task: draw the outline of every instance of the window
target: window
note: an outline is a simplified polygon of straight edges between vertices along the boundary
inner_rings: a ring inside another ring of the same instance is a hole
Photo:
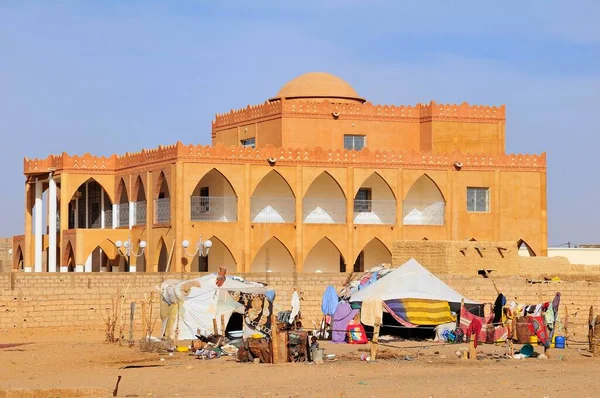
[[[363,212],[371,212],[371,208],[372,192],[371,188],[360,188],[357,193],[354,202],[354,212],[360,213]]]
[[[255,137],[241,140],[241,146],[247,148],[247,147],[251,148],[255,148]]]
[[[485,188],[467,187],[467,212],[489,212],[489,188]]]
[[[358,151],[362,149],[366,146],[366,137],[363,135],[344,135],[344,149],[349,150],[353,150],[353,149]]]
[[[210,208],[209,203],[210,200],[209,195],[209,187],[201,187],[200,190],[200,206],[200,211],[201,213],[205,213],[209,212]]]

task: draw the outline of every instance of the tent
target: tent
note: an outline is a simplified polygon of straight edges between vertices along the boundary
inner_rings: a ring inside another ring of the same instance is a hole
[[[464,302],[470,304],[481,304],[463,296],[447,285],[429,271],[414,259],[411,259],[404,264],[390,272],[384,277],[356,292],[351,295],[349,302],[361,302],[367,298],[375,298],[383,300],[419,299],[445,301],[452,303],[460,303],[464,298]]]
[[[224,334],[221,325],[221,315],[224,320],[224,326],[228,323],[233,311],[242,314],[252,311],[252,321],[263,319],[263,325],[269,321],[272,304],[264,298],[267,291],[264,284],[246,281],[241,278],[233,276],[227,276],[220,288],[217,284],[217,274],[213,274],[189,280],[166,280],[161,286],[162,299],[161,303],[162,337],[185,339],[195,339],[197,334],[207,336],[214,333],[214,320],[216,320],[218,334]],[[259,321],[254,328],[246,328],[246,332],[251,334],[261,330]]]

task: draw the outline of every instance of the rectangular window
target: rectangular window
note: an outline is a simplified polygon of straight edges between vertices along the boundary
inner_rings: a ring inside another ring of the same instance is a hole
[[[482,212],[486,213],[489,212],[489,188],[467,187],[467,212]]]
[[[366,146],[366,137],[363,135],[344,135],[344,149],[349,150],[353,150],[353,149],[358,151],[362,149]]]
[[[209,195],[209,187],[201,187],[200,190],[200,202],[201,207],[200,208],[201,213],[205,213],[209,212],[210,208],[209,203],[210,200]]]
[[[255,137],[241,140],[241,143],[242,147],[256,148],[255,147]]]
[[[354,212],[358,213],[367,212],[371,212],[372,207],[371,204],[372,196],[372,192],[371,188],[360,188],[357,193],[355,197],[354,204]]]

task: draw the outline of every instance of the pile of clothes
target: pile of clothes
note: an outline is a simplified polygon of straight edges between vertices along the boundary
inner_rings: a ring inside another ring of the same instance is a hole
[[[351,282],[341,290],[340,294],[341,299],[349,299],[352,294],[357,291],[361,290],[375,282],[390,273],[393,269],[382,265],[377,266],[370,269],[359,277],[358,279]]]

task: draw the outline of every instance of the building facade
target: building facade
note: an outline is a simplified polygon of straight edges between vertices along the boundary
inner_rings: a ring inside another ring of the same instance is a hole
[[[212,125],[212,146],[175,144],[111,157],[51,155],[45,159],[25,159],[25,234],[13,240],[13,268],[36,272],[79,271],[115,272],[214,271],[220,265],[239,272],[349,272],[391,262],[391,246],[398,240],[525,240],[534,253],[546,255],[547,246],[546,189],[546,156],[505,154],[505,107],[430,104],[411,106],[374,105],[364,100],[343,79],[324,73],[307,73],[285,84],[278,94],[262,104],[217,115]],[[213,242],[207,257],[199,256],[195,247],[200,238]],[[131,255],[115,243],[130,241]]]

